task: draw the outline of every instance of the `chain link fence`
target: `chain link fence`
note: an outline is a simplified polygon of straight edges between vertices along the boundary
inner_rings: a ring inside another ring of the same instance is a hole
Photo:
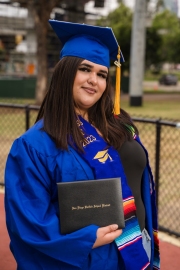
[[[157,200],[158,211],[159,229],[168,233],[176,236],[180,238],[180,168],[179,164],[180,160],[180,127],[179,123],[168,121],[164,121],[160,119],[147,119],[132,117],[139,130],[141,140],[148,151],[149,155],[150,162],[153,174],[155,179]]]
[[[136,117],[132,117],[139,130],[141,140],[148,151],[152,171],[155,178],[157,198],[158,211],[159,225],[159,229],[180,238],[180,162],[180,129],[178,123],[168,121],[164,121],[160,119],[152,119]],[[8,153],[13,141],[32,125],[35,121],[39,107],[34,105],[25,105],[21,104],[17,105],[14,104],[0,103],[0,184],[4,186],[4,169]]]

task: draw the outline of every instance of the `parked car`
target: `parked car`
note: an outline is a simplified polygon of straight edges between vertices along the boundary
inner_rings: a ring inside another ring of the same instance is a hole
[[[178,79],[176,75],[172,74],[164,74],[164,76],[163,74],[159,80],[159,83],[163,85],[177,85]]]

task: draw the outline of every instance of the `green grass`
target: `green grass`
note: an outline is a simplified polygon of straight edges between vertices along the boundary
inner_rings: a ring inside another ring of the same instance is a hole
[[[148,71],[146,71],[144,75],[144,79],[148,81],[158,81],[161,75],[161,73],[159,74],[155,74],[151,73],[148,69]]]
[[[156,101],[156,98],[155,98],[147,100],[145,96],[144,95],[143,101],[143,105],[140,107],[133,107],[129,106],[129,101],[126,99],[125,101],[122,97],[121,103],[121,107],[128,112],[131,116],[136,115],[134,116],[139,116],[151,118],[159,118],[172,120],[179,121],[180,123],[180,95],[179,93],[179,97],[175,98],[172,101],[172,96],[170,95],[168,99],[167,97],[165,101],[162,94],[162,99],[158,97]]]
[[[0,98],[0,103],[6,103],[15,104],[19,104],[23,105],[24,103],[24,105],[29,104],[33,105],[35,104],[35,100],[33,99],[22,99],[18,98],[20,99],[12,98]]]
[[[153,91],[146,91],[146,93],[143,97],[143,105],[140,107],[133,107],[129,106],[129,99],[126,94],[121,97],[121,107],[125,110],[131,115],[153,118],[171,119],[173,120],[180,121],[180,93],[175,92],[171,92],[155,91],[151,90]],[[35,100],[31,99],[2,99],[1,97],[0,102],[4,103],[23,104],[35,104]],[[8,117],[12,118],[12,123],[14,117],[18,118],[18,114],[14,115],[15,110],[11,109],[10,108],[9,117],[7,114],[6,116],[2,114],[0,117],[0,123],[2,120],[1,116],[5,119],[4,117]],[[2,131],[1,129],[1,133],[2,135]],[[149,95],[147,95],[148,92]]]

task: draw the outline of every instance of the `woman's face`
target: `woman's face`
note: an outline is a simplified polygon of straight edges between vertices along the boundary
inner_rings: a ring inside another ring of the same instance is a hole
[[[73,96],[75,103],[77,113],[86,113],[89,108],[91,107],[100,99],[106,88],[106,83],[108,72],[108,68],[104,66],[96,64],[87,60],[84,60],[80,65],[77,71],[73,87]]]

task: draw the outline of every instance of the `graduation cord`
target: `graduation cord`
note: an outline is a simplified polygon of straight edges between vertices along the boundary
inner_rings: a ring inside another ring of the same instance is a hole
[[[116,83],[115,96],[114,107],[114,111],[115,115],[119,115],[120,113],[120,93],[121,77],[121,71],[120,56],[121,58],[120,53],[120,47],[118,44],[118,50],[117,59],[114,63],[116,66]]]

